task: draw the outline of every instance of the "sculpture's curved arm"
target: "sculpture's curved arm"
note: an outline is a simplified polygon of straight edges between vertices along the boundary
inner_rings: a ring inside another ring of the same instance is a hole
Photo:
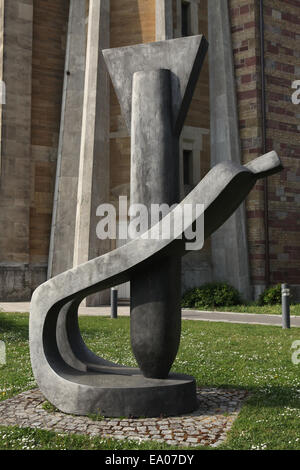
[[[41,390],[52,403],[63,411],[81,414],[85,414],[95,411],[99,403],[107,403],[107,394],[117,394],[117,400],[125,401],[125,396],[122,392],[121,375],[136,375],[137,387],[142,386],[139,382],[139,371],[119,366],[96,356],[85,345],[80,334],[77,317],[78,307],[82,300],[89,295],[107,288],[129,281],[132,275],[140,269],[144,269],[156,259],[169,254],[174,250],[185,253],[185,239],[153,240],[141,237],[120,248],[68,271],[48,281],[35,290],[33,295],[30,310],[30,349],[33,372]],[[274,151],[253,161],[245,167],[229,163],[222,163],[213,168],[191,193],[179,205],[192,204],[204,204],[205,239],[223,224],[244,199],[261,175],[266,176],[282,169],[281,162]],[[109,405],[102,413],[113,414]],[[115,374],[112,387],[111,374]],[[106,379],[110,376],[109,386]],[[163,228],[163,220],[159,224]],[[126,400],[130,400],[130,396],[126,396]]]

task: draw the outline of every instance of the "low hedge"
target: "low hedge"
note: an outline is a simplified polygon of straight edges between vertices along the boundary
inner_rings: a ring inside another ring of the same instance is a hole
[[[277,285],[267,288],[263,291],[258,300],[258,304],[261,306],[268,305],[272,305],[281,304],[282,300],[281,288],[281,284],[277,284]],[[292,305],[293,301],[293,297],[291,293],[290,298],[290,302]]]
[[[182,299],[182,308],[194,308],[199,309],[203,308],[224,307],[228,307],[242,304],[243,302],[239,293],[235,288],[226,283],[207,283],[197,288],[193,288],[185,293]]]

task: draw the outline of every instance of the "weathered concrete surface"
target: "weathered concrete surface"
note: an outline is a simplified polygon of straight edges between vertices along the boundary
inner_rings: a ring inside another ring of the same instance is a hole
[[[73,267],[75,228],[78,182],[79,164],[81,140],[82,116],[84,92],[85,63],[86,51],[86,4],[81,0],[71,0],[70,5],[66,55],[60,133],[57,163],[55,191],[54,198],[52,224],[49,253],[48,272],[48,279]]]
[[[235,78],[233,59],[228,1],[210,0],[208,4],[209,34],[210,53],[209,58],[210,76],[211,144],[211,166],[228,161],[241,164],[241,156]],[[232,216],[217,232],[212,235],[212,247],[213,279],[228,282],[240,291],[243,297],[248,300],[252,297],[248,255],[245,208],[243,203]]]
[[[86,69],[83,112],[80,159],[79,170],[74,251],[73,266],[76,266],[111,250],[110,240],[100,241],[96,235],[96,226],[98,221],[96,217],[96,209],[100,204],[109,202],[109,176],[110,172],[109,157],[109,137],[110,115],[109,111],[110,97],[110,88],[108,75],[102,54],[102,49],[109,47],[110,35],[110,0],[91,0],[89,8],[89,22],[87,46]],[[109,292],[105,291],[87,300],[89,305],[100,305],[109,301]]]

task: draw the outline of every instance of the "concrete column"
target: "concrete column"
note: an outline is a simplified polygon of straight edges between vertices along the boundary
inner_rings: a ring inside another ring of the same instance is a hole
[[[173,135],[171,84],[171,70],[161,70],[136,72],[133,79],[131,143],[131,204],[145,204],[149,211],[152,204],[166,204],[170,206],[179,202],[179,139]],[[176,356],[180,340],[181,322],[181,309],[180,305],[181,289],[181,259],[174,254],[151,265],[135,274],[131,280],[131,342],[133,351],[141,370],[146,377],[157,378],[166,378]]]
[[[1,150],[2,155],[0,182],[0,298],[7,301],[28,300],[31,295],[31,286],[29,263],[29,229],[30,207],[31,173],[30,161],[31,157],[31,120],[32,74],[33,0],[1,0],[0,5],[2,21],[1,44],[2,79],[6,85],[6,104],[2,107]]]
[[[156,41],[159,41],[173,38],[173,15],[172,0],[156,0]]]
[[[101,50],[109,48],[110,28],[110,0],[90,0],[85,82],[83,114],[77,204],[73,266],[76,266],[103,254],[111,249],[110,240],[104,241],[98,240],[96,234],[96,210],[99,205],[109,201],[109,129],[110,125],[109,114],[110,99],[109,86],[109,79]],[[110,294],[108,290],[89,298],[88,305],[98,305],[102,303],[109,303]]]
[[[48,269],[48,278],[53,277],[73,267],[74,244],[77,201],[78,179],[80,152],[85,72],[86,40],[86,4],[81,0],[70,0],[70,7],[65,67],[65,73],[63,94],[59,145],[58,152],[52,223]]]
[[[231,34],[228,0],[209,0],[208,5],[209,37],[210,50],[209,54],[210,76],[211,143],[211,162],[212,166],[224,161],[230,161],[241,164],[242,160],[240,142],[234,67]],[[212,237],[213,279],[220,281],[226,281],[239,290],[245,299],[249,299],[251,295],[249,267],[246,224],[245,207],[243,203],[233,215]]]

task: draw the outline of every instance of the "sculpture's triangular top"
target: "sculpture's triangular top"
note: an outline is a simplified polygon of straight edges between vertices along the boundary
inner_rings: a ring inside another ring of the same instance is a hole
[[[180,134],[206,54],[208,48],[208,44],[203,34],[158,42],[137,45],[104,50],[103,55],[119,100],[129,133],[131,129],[131,111],[132,89],[133,74],[138,71],[156,70],[161,68],[171,70],[172,74],[172,93],[173,109],[174,131],[176,135]]]

